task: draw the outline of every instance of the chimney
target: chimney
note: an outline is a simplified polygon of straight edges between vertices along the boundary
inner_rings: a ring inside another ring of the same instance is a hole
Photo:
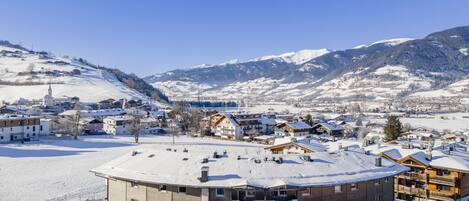
[[[201,177],[198,179],[202,182],[207,182],[208,180],[208,175],[209,167],[207,166],[203,166],[201,169]]]
[[[382,165],[382,158],[381,157],[377,157],[376,159],[375,157],[375,166],[377,167],[381,167]]]
[[[432,159],[432,146],[429,146],[428,150],[427,148],[426,159],[429,161],[433,160]]]

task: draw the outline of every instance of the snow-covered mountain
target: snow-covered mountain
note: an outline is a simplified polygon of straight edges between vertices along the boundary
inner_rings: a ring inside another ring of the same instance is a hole
[[[168,96],[178,99],[200,98],[209,99],[251,99],[260,100],[327,101],[368,100],[385,101],[409,98],[437,98],[448,96],[469,100],[467,93],[469,89],[469,58],[468,54],[469,42],[469,26],[455,28],[431,34],[422,39],[412,39],[404,38],[384,40],[344,50],[334,51],[325,50],[319,54],[308,52],[287,53],[282,55],[261,57],[244,62],[229,63],[202,68],[169,71],[158,75],[146,77],[145,80],[165,92]]]
[[[95,66],[82,59],[78,59],[65,56],[61,57],[52,55],[51,53],[31,51],[18,45],[14,45],[6,41],[0,41],[0,101],[14,102],[20,98],[35,99],[41,99],[47,92],[48,84],[51,83],[54,97],[61,97],[66,96],[70,97],[77,96],[84,102],[98,101],[110,98],[118,99],[122,98],[133,99],[148,99],[148,94],[143,88],[138,86],[138,77],[131,75],[127,75],[117,70],[100,67]],[[132,82],[133,86],[128,85]]]

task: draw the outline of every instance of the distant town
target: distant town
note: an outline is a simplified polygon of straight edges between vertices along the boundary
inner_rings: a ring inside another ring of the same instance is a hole
[[[389,112],[362,111],[359,105],[339,113],[322,113],[297,110],[295,106],[275,112],[274,106],[265,108],[262,112],[247,111],[240,107],[197,107],[182,101],[176,102],[170,107],[162,107],[142,100],[108,99],[93,103],[80,102],[80,97],[54,97],[53,85],[49,84],[42,100],[21,99],[11,104],[3,104],[0,109],[0,143],[0,149],[17,144],[28,144],[90,142],[95,138],[111,143],[116,140],[105,136],[123,137],[129,144],[138,145],[111,162],[103,161],[88,170],[89,174],[106,181],[106,187],[98,193],[79,195],[88,200],[291,200],[408,200],[412,199],[433,200],[464,200],[469,198],[469,151],[468,136],[469,113],[414,114],[395,111]],[[426,121],[446,121],[455,128],[442,128],[432,125],[422,126]],[[140,149],[139,144],[151,146]],[[162,138],[166,143],[157,145]]]

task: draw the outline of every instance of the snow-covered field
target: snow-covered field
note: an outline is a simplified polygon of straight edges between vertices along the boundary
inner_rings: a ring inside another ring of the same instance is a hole
[[[89,172],[89,170],[133,150],[150,148],[157,149],[176,148],[181,149],[185,147],[204,150],[211,149],[221,152],[225,150],[230,151],[256,153],[263,150],[262,145],[218,140],[207,138],[194,138],[183,136],[175,138],[176,144],[172,146],[172,136],[151,136],[141,137],[141,144],[133,143],[133,138],[128,136],[117,137],[109,136],[83,136],[78,140],[67,140],[45,139],[35,142],[20,144],[0,144],[0,201],[30,201],[53,200],[81,200],[105,197],[105,185],[104,180]]]
[[[469,130],[469,113],[446,113],[448,114],[426,115],[417,116],[409,117],[401,117],[400,120],[403,124],[409,124],[413,127],[416,128],[420,127],[429,129],[433,129],[441,132],[445,130],[458,131]],[[370,118],[371,122],[381,123],[385,124],[386,120],[385,118]]]

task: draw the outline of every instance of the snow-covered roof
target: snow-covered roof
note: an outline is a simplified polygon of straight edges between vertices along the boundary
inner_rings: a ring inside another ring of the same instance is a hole
[[[277,123],[276,119],[264,117],[262,117],[261,120],[262,124],[267,125],[273,125],[277,124]]]
[[[416,160],[428,166],[443,168],[458,170],[466,172],[469,172],[469,152],[465,152],[464,150],[458,150],[456,149],[448,153],[447,147],[437,146],[432,150],[432,157],[429,161],[426,156],[428,151],[416,148],[404,148],[400,145],[390,145],[386,144],[381,146],[373,145],[366,147],[365,146],[365,150],[370,150],[372,153],[377,154],[383,153],[397,160],[400,160],[407,157],[411,157]]]
[[[132,117],[130,116],[110,116],[105,118],[106,119],[110,119],[116,121],[128,121],[132,119]]]
[[[94,110],[80,110],[80,115],[84,117],[105,116],[108,116],[121,115],[127,112],[125,110],[120,108],[115,108],[117,109],[112,109]],[[64,116],[75,115],[78,110],[68,110],[58,114]]]
[[[296,122],[291,122],[285,123],[289,126],[296,130],[311,129],[312,127],[306,123],[301,121],[294,121]]]
[[[323,152],[327,150],[327,147],[320,143],[317,139],[313,139],[308,137],[283,137],[279,138],[275,138],[274,145],[265,148],[267,149],[275,147],[280,147],[284,145],[286,146],[289,145],[296,145],[314,152]]]
[[[324,127],[329,130],[333,131],[337,131],[344,130],[343,127],[333,122],[321,122],[323,123],[319,123],[313,126],[314,127],[318,126],[319,125]]]
[[[21,119],[38,118],[40,117],[36,116],[24,115],[8,114],[4,114],[0,115],[0,120],[6,120]]]
[[[268,154],[246,155],[240,154],[240,160],[237,153],[228,153],[220,158],[210,158],[208,163],[202,163],[203,158],[210,154],[204,154],[188,151],[189,152],[154,150],[139,150],[137,155],[130,153],[96,168],[90,170],[101,176],[118,178],[126,180],[137,181],[148,183],[156,183],[200,187],[234,187],[247,186],[259,188],[270,188],[282,186],[295,186],[299,187],[326,186],[367,181],[392,176],[408,170],[408,168],[383,158],[382,167],[375,166],[375,156],[352,151],[345,151],[332,154],[324,152],[320,152],[309,154],[312,161],[306,160],[300,155],[282,155]],[[202,166],[209,167],[208,182],[199,181]],[[279,164],[273,158],[283,157],[283,163]]]

